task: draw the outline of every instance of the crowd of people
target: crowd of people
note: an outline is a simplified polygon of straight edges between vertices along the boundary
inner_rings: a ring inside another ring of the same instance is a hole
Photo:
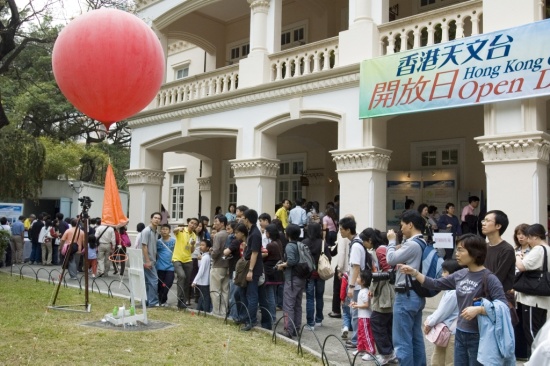
[[[279,309],[283,310],[284,328],[281,334],[290,338],[296,337],[302,326],[302,299],[305,292],[307,331],[323,325],[325,282],[316,270],[303,274],[304,250],[311,254],[313,263],[318,263],[321,255],[336,259],[332,307],[328,316],[342,319],[341,336],[350,351],[368,361],[376,360],[381,364],[426,365],[425,336],[432,339],[447,331],[448,337],[444,342],[437,342],[431,360],[431,365],[515,364],[516,360],[529,360],[535,337],[547,320],[550,297],[521,293],[513,289],[516,274],[527,271],[542,270],[545,257],[550,260],[546,229],[540,224],[519,224],[514,231],[514,246],[501,238],[509,225],[507,214],[498,210],[487,211],[479,220],[474,214],[480,199],[472,195],[459,220],[454,214],[454,204],[447,204],[445,214],[436,217],[437,208],[422,203],[414,210],[414,202],[408,201],[400,219],[400,230],[383,232],[371,227],[359,231],[353,214],[340,215],[338,196],[320,212],[318,203],[299,199],[293,207],[289,200],[283,200],[274,217],[242,205],[230,205],[226,214],[217,211],[210,230],[208,217],[189,218],[186,225],[174,227],[162,223],[161,212],[152,213],[149,225],[138,224],[138,236],[132,246],[123,228],[119,231],[94,219],[89,237],[89,261],[93,275],[106,276],[109,272],[109,256],[124,253],[129,246],[142,250],[148,307],[167,306],[168,293],[176,281],[177,308],[188,309],[194,299],[198,310],[229,317],[246,332],[257,326],[272,330]],[[26,229],[34,245],[30,263],[59,263],[58,255],[74,255],[68,262],[71,278],[78,268],[77,256],[85,243],[79,239],[77,219],[65,225],[62,215],[53,221],[39,214],[26,228],[24,217],[11,226],[13,263],[21,262],[19,243]],[[453,248],[441,253],[442,276],[430,276],[422,267],[423,252],[433,243],[433,233],[438,231],[454,233]],[[438,309],[423,322],[423,313],[427,296],[422,289],[444,291]],[[53,243],[63,246],[67,241],[77,243],[74,253],[55,249],[44,241],[51,236]],[[507,342],[515,346],[507,353],[491,342]],[[124,264],[114,272],[124,273]]]

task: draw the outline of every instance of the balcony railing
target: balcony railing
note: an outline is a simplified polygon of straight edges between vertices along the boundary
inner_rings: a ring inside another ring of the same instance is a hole
[[[276,81],[289,79],[316,73],[332,69],[338,66],[338,37],[335,37],[310,44],[276,53],[268,56],[271,62],[271,81]]]
[[[207,97],[226,93],[238,89],[238,77],[239,65],[232,65],[209,72],[185,78],[185,79],[172,82],[163,85],[157,96],[155,108],[156,108],[199,99]]]
[[[483,0],[474,0],[470,1],[446,7],[426,13],[405,18],[405,19],[384,24],[378,27],[380,34],[381,55],[391,54],[403,51],[445,42],[455,39],[481,34]]]

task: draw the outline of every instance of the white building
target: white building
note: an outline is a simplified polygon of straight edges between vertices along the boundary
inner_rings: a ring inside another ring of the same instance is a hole
[[[165,84],[149,107],[131,120],[132,134],[131,166],[128,172],[131,230],[139,222],[148,222],[150,213],[157,211],[162,203],[175,221],[182,222],[199,212],[210,217],[219,204],[224,212],[232,201],[273,214],[277,203],[286,198],[306,197],[320,202],[322,207],[338,193],[341,199],[341,214],[354,213],[360,228],[373,226],[384,230],[388,224],[386,213],[390,206],[386,180],[424,179],[429,176],[455,180],[454,192],[443,197],[461,208],[468,195],[484,192],[489,209],[501,209],[509,215],[511,228],[520,223],[546,222],[548,197],[548,98],[542,97],[380,118],[359,119],[359,62],[391,53],[535,22],[545,18],[544,3],[537,0],[138,0],[139,12],[159,36],[167,56]],[[512,147],[520,139],[527,141],[519,152]],[[300,185],[302,175],[308,178],[309,186]],[[429,202],[432,197],[424,195],[419,198]]]

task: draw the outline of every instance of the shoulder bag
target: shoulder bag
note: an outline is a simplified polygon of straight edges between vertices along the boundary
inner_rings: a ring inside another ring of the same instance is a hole
[[[550,274],[548,271],[548,263],[546,247],[542,246],[544,251],[543,266],[542,270],[536,270],[520,272],[516,275],[513,287],[514,290],[528,295],[539,296],[550,296]]]
[[[426,334],[426,339],[432,343],[438,346],[443,347],[447,347],[449,340],[451,336],[451,332],[447,326],[442,322],[433,326],[427,335]]]
[[[333,277],[334,275],[334,270],[331,266],[330,262],[326,254],[325,253],[325,249],[326,241],[323,245],[323,249],[320,255],[317,268],[317,272],[319,276],[322,280],[327,280]]]

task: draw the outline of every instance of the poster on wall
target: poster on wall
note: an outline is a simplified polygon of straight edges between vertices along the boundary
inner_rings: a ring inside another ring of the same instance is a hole
[[[0,203],[0,217],[5,217],[7,218],[10,225],[17,221],[19,217],[23,214],[23,204],[13,203]]]
[[[401,215],[405,209],[405,203],[407,199],[411,199],[417,202],[421,199],[421,180],[409,180],[405,181],[401,180],[388,180],[387,183],[387,229],[392,229],[396,230],[399,229]]]
[[[456,206],[456,181],[449,179],[447,180],[443,180],[423,181],[423,198],[424,202],[428,203],[437,207],[440,214],[443,214],[445,210],[445,205],[449,202],[453,202]]]

